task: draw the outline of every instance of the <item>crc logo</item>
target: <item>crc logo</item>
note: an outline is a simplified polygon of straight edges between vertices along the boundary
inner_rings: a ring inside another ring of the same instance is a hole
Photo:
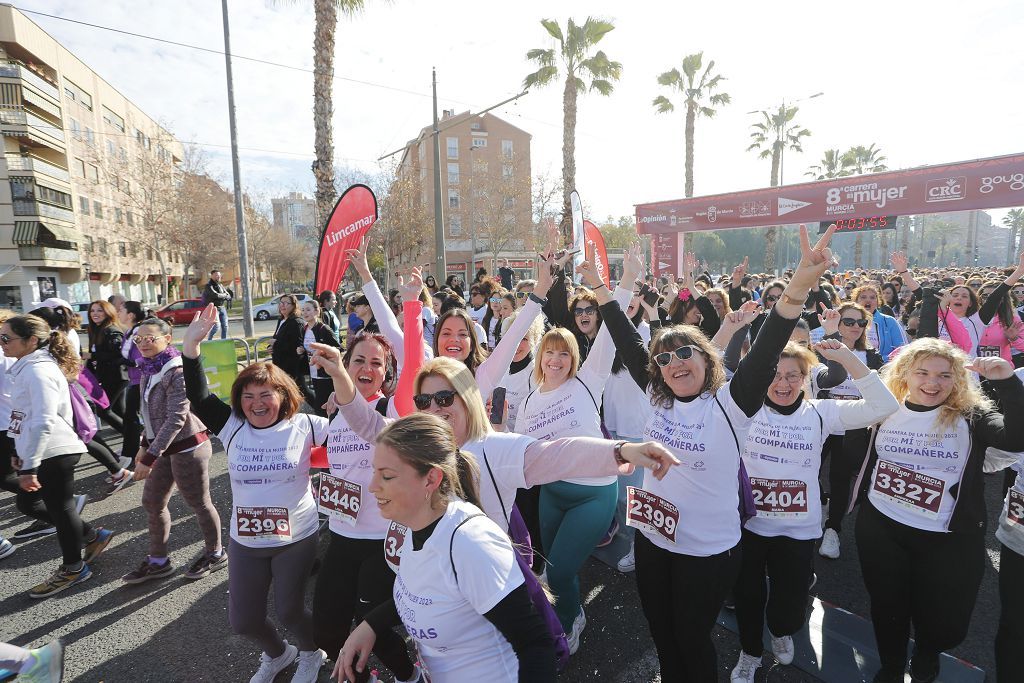
[[[1024,173],[1018,172],[1011,175],[1004,175],[989,177],[982,177],[980,191],[985,194],[992,192],[995,186],[1008,183],[1010,191],[1018,191],[1024,188]]]
[[[937,202],[959,200],[966,198],[966,176],[959,176],[938,180],[928,181],[926,188],[926,202]]]

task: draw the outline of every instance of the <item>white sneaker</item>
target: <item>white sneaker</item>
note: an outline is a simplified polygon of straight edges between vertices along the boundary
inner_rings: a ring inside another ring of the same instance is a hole
[[[11,542],[4,538],[0,536],[0,560],[10,556],[15,552],[16,548]]]
[[[76,509],[79,515],[81,515],[88,500],[88,496],[84,494],[74,496],[74,500]]]
[[[581,635],[586,625],[586,617],[582,607],[579,614],[575,619],[571,631],[567,638],[570,655],[573,655],[578,649]]]
[[[783,665],[787,665],[791,664],[794,658],[794,645],[792,636],[775,637],[774,634],[771,639],[771,646],[773,654],[778,662]]]
[[[819,554],[824,557],[830,559],[838,559],[840,556],[840,542],[839,537],[836,531],[832,529],[825,529],[819,550]]]
[[[272,683],[277,675],[291,664],[296,659],[298,652],[297,647],[289,644],[285,641],[286,648],[284,653],[276,658],[272,658],[264,652],[261,655],[261,663],[259,669],[252,677],[249,683]]]
[[[628,573],[635,570],[635,564],[634,547],[631,543],[628,553],[618,561],[617,566],[618,570],[623,573]]]
[[[756,672],[761,664],[761,658],[752,656],[742,651],[741,650],[739,659],[736,665],[732,671],[730,679],[731,683],[754,683]]]
[[[313,651],[300,651],[297,656],[298,664],[296,671],[291,680],[294,683],[316,683],[320,669],[327,658],[326,653],[320,649]]]

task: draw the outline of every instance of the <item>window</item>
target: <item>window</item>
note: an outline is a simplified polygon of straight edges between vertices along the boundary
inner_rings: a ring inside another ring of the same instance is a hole
[[[69,80],[65,78],[65,93],[69,100],[76,101],[85,109],[92,111],[93,107],[91,95]]]
[[[99,170],[97,166],[89,163],[87,170],[87,174],[88,179],[95,183],[99,183]]]
[[[117,148],[113,140],[107,139],[107,151],[110,156],[116,156]]]
[[[94,241],[93,237],[89,236],[85,236],[85,249],[87,253],[93,253],[95,245],[94,246]]]
[[[123,132],[125,131],[124,119],[119,115],[104,106],[103,109],[103,118],[104,122]]]
[[[459,147],[458,142],[459,142],[458,138],[454,137],[449,137],[446,139],[447,149],[447,158],[452,159],[457,159],[458,157]]]
[[[480,137],[474,137],[472,140],[472,148],[482,148],[487,146],[487,139]]]
[[[511,159],[513,155],[513,140],[502,140],[501,144],[502,152],[502,157],[505,159]]]
[[[45,186],[37,185],[35,189],[36,191],[36,198],[40,201],[71,209],[72,205],[71,195]]]
[[[76,157],[73,161],[73,169],[76,177],[86,178],[85,169],[85,165],[83,160]]]
[[[502,165],[503,179],[508,180],[513,178],[513,165],[507,163]]]
[[[133,242],[133,243],[130,244],[130,252],[132,257],[137,257],[138,255],[138,248],[137,244]]]
[[[114,219],[117,224],[121,224],[123,221],[123,210],[120,208],[114,208]]]
[[[133,227],[135,226],[134,216],[132,211],[126,211],[126,222],[128,226]]]
[[[119,154],[118,154],[120,161],[124,162],[127,161],[127,153],[125,148],[120,146],[119,150]]]
[[[127,243],[121,240],[118,244],[118,255],[122,257],[127,257]]]
[[[457,189],[449,188],[448,191],[448,207],[451,209],[458,209],[460,202],[459,192]]]
[[[129,179],[124,179],[122,183],[122,187],[121,188],[127,195],[131,196],[131,187]]]
[[[510,196],[503,197],[503,208],[506,210],[514,210],[514,198]]]
[[[104,255],[108,255],[108,241],[104,238],[99,238],[98,242],[99,248],[99,252]]]
[[[447,163],[448,184],[459,184],[459,165],[456,163]]]
[[[85,140],[87,144],[91,145],[95,145],[95,138],[94,131],[86,125],[85,130]]]
[[[79,197],[79,212],[83,215],[90,215],[90,202],[88,198],[84,197]]]
[[[152,248],[147,247],[146,250],[146,259],[150,261],[154,260],[154,253],[152,249]]]
[[[463,234],[461,216],[458,214],[450,214],[449,217],[450,234],[453,236],[459,236]]]
[[[70,129],[73,137],[80,140],[82,136],[81,133],[81,127],[78,121],[72,118],[70,120]]]
[[[93,200],[93,207],[94,215],[98,218],[103,218],[103,213],[102,204],[98,201]]]

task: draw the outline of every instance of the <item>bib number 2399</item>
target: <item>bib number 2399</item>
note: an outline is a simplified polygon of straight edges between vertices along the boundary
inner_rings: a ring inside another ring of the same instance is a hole
[[[652,493],[636,487],[627,486],[627,497],[626,520],[627,525],[646,531],[658,533],[669,541],[674,543],[679,519],[679,512],[677,507],[670,502]]]
[[[945,484],[943,481],[903,467],[887,461],[879,460],[872,488],[876,493],[886,497],[893,503],[931,517],[938,515]]]
[[[236,507],[236,529],[239,537],[255,539],[273,539],[286,540],[291,538],[290,522],[288,509],[283,507]]]
[[[352,525],[356,523],[361,504],[361,486],[348,480],[321,473],[318,491],[319,508],[323,513]]]

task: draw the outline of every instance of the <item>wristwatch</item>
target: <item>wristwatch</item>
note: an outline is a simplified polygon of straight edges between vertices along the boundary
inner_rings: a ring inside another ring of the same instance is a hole
[[[546,298],[542,298],[538,296],[534,293],[530,292],[528,299],[533,301],[537,303],[542,306],[547,305],[548,301]]]
[[[623,441],[619,441],[615,443],[613,450],[613,455],[615,460],[617,464],[622,465],[629,464],[622,456],[621,452],[622,448],[627,442]]]

